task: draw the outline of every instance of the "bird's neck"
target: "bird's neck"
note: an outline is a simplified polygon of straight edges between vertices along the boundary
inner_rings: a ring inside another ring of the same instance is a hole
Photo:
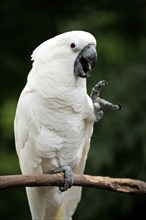
[[[34,90],[42,97],[46,98],[50,98],[62,96],[63,93],[65,98],[66,94],[68,96],[73,94],[71,93],[75,93],[79,91],[83,93],[84,95],[87,91],[86,90],[86,79],[78,77],[75,76],[73,72],[73,71],[64,72],[60,69],[59,73],[51,73],[50,70],[47,70],[41,71],[36,73],[36,71],[32,69],[28,77],[28,81],[27,83],[30,89]]]

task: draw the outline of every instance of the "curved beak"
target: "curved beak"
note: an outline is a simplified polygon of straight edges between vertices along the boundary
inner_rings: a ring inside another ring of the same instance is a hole
[[[79,54],[75,61],[74,66],[74,71],[75,75],[80,77],[84,78],[88,77],[91,70],[95,65],[97,60],[97,54],[95,46],[91,44],[90,44],[86,46]]]

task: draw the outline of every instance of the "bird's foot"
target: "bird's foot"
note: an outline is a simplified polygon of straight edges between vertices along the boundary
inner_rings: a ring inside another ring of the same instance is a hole
[[[101,98],[100,97],[100,91],[102,87],[108,85],[107,81],[105,80],[101,80],[103,81],[99,81],[99,83],[94,86],[91,92],[90,96],[93,102],[95,116],[96,118],[96,122],[97,122],[102,119],[103,115],[102,107],[105,106],[110,108],[114,110],[120,110],[122,106],[120,105],[122,104],[114,104]]]
[[[100,102],[100,96],[99,98],[100,94],[100,91],[102,87],[108,85],[108,82],[105,80],[101,80],[103,81],[99,81],[92,89],[90,96],[93,102],[95,117],[96,115],[96,122],[97,122],[102,119],[103,115],[102,106]]]
[[[65,177],[65,182],[63,187],[59,187],[61,192],[67,191],[70,187],[71,189],[71,187],[73,183],[73,174],[72,170],[70,166],[64,165],[65,166],[61,166],[53,171],[52,173],[55,174],[55,173],[59,173],[63,172]]]
[[[108,82],[105,80],[101,80],[103,81],[99,81],[92,89],[90,96],[93,101],[93,103],[95,99],[100,96],[100,91],[102,87],[108,85]]]
[[[121,104],[116,104],[118,105],[112,104],[112,109],[115,110],[121,110],[122,106]]]
[[[101,106],[100,103],[96,102],[97,103],[93,103],[94,109],[94,113],[96,118],[96,122],[97,122],[102,119],[103,115],[104,114]]]

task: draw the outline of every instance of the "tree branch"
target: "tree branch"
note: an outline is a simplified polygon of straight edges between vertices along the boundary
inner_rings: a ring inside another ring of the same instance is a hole
[[[73,185],[76,186],[90,187],[94,188],[110,190],[111,191],[127,193],[134,194],[146,194],[146,182],[141,181],[127,178],[112,178],[108,177],[96,176],[84,175],[74,174],[73,177],[73,181],[74,181]],[[0,176],[0,189],[5,189],[13,187],[24,187],[28,186],[32,187],[39,186],[63,186],[64,182],[64,176],[61,172],[61,174],[55,174],[29,175],[18,175]]]

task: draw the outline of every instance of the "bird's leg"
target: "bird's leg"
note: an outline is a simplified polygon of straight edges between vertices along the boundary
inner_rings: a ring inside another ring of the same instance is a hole
[[[121,105],[119,104],[116,105],[99,97],[100,95],[100,91],[103,86],[108,85],[107,81],[103,80],[101,81],[97,84],[93,88],[91,92],[90,96],[93,102],[94,110],[96,118],[96,121],[98,121],[102,118],[103,114],[102,107],[105,106],[106,106],[114,110],[119,110],[121,109]]]
[[[70,166],[64,165],[66,166],[61,166],[53,171],[52,173],[55,174],[55,173],[59,173],[63,172],[65,177],[65,183],[63,187],[60,187],[60,191],[61,191],[63,192],[68,190],[68,188],[70,188],[72,186],[73,182],[73,174],[72,170]]]

